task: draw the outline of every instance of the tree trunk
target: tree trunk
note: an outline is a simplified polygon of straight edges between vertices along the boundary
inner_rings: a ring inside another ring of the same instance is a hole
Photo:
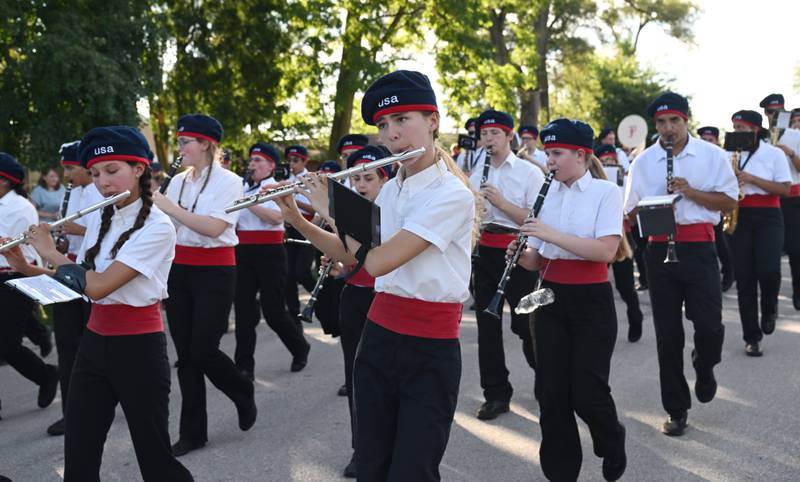
[[[550,117],[549,92],[549,81],[547,67],[547,56],[549,45],[549,36],[548,23],[550,11],[550,1],[545,1],[537,15],[535,28],[536,34],[536,48],[538,59],[535,75],[536,74],[539,98],[539,109],[537,112],[537,120],[541,118],[541,111],[544,111],[544,121],[549,123]]]
[[[521,110],[519,121],[521,125],[530,125],[539,126],[540,100],[540,93],[538,89],[518,89],[518,94]]]
[[[336,93],[334,99],[334,113],[328,147],[328,157],[332,159],[339,159],[336,150],[339,139],[344,135],[348,134],[351,126],[354,97],[358,88],[359,64],[359,59],[363,54],[361,43],[362,36],[357,12],[348,11],[343,38],[343,49],[336,86]]]

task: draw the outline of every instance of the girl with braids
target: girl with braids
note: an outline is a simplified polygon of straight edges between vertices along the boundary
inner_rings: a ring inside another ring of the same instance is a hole
[[[113,421],[117,402],[122,405],[143,479],[147,481],[192,481],[191,473],[172,455],[168,428],[170,377],[165,338],[159,302],[167,296],[167,276],[174,253],[175,231],[168,217],[153,204],[150,192],[150,164],[152,155],[142,134],[134,128],[117,126],[94,128],[81,140],[79,157],[82,165],[91,171],[94,182],[101,194],[107,197],[128,190],[131,197],[103,209],[102,215],[94,215],[90,218],[76,264],[57,251],[46,225],[32,226],[30,243],[46,261],[57,267],[54,277],[71,288],[84,294],[93,300],[87,328],[81,339],[71,378],[66,410],[65,459],[64,480],[69,481],[98,481],[106,435]]]
[[[257,413],[254,397],[254,385],[219,347],[221,337],[227,331],[229,315],[234,298],[236,275],[236,260],[234,246],[239,242],[235,230],[239,213],[225,213],[224,208],[243,195],[242,178],[223,168],[218,161],[222,127],[216,119],[202,114],[181,116],[177,125],[178,147],[187,170],[174,177],[165,195],[154,193],[154,203],[172,218],[177,231],[176,251],[168,282],[170,298],[165,307],[171,335],[178,355],[178,377],[182,398],[179,439],[173,446],[173,453],[179,457],[206,444],[208,438],[207,427],[205,377],[232,400],[237,410],[240,430],[249,430],[255,422]]]
[[[463,302],[468,298],[472,246],[477,230],[476,193],[449,155],[436,142],[440,120],[435,95],[427,77],[421,73],[401,70],[382,76],[366,90],[362,104],[362,117],[367,124],[377,125],[379,141],[394,154],[424,146],[424,155],[404,162],[396,177],[384,184],[374,203],[381,207],[381,245],[370,250],[362,260],[364,270],[375,279],[375,293],[354,361],[353,378],[357,427],[357,475],[359,480],[440,480],[439,465],[446,447],[458,397],[461,369],[459,330]],[[355,264],[360,244],[346,235],[344,244],[336,234],[326,232],[303,219],[291,195],[278,200],[286,219],[327,256],[349,266]],[[303,193],[330,225],[336,225],[328,210],[326,185],[314,173],[305,178]]]

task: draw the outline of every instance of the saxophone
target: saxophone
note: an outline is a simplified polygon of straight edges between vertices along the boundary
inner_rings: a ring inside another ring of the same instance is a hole
[[[739,206],[737,201],[736,207],[729,213],[723,213],[723,230],[726,234],[731,235],[735,232],[738,222]],[[737,175],[737,180],[740,171],[739,166],[739,161],[741,153],[742,152],[736,151],[731,153],[732,166],[735,174]],[[740,188],[738,199],[740,202],[744,197],[744,191]]]

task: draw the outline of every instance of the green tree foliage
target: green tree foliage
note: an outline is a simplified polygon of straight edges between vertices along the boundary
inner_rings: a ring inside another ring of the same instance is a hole
[[[160,74],[157,61],[147,54],[154,46],[157,29],[150,10],[150,3],[143,0],[25,1],[8,0],[1,3],[0,37],[3,43],[0,58],[0,124],[0,147],[17,155],[23,163],[33,168],[57,162],[58,149],[63,142],[77,139],[90,128],[99,125],[120,124],[139,125],[136,101],[146,94],[145,84],[154,84]]]
[[[651,24],[658,25],[665,29],[671,36],[681,41],[689,43],[693,41],[692,26],[699,10],[693,2],[685,0],[612,0],[601,13],[600,17],[605,24],[616,45],[629,55],[635,54],[639,43],[640,36],[645,27]]]

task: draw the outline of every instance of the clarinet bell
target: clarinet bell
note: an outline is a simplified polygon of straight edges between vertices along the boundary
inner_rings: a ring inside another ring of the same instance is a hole
[[[501,318],[501,303],[503,298],[503,294],[501,291],[497,291],[494,295],[486,309],[482,313],[487,314],[498,320],[502,319]]]
[[[669,242],[667,248],[666,256],[663,263],[675,263],[679,262],[677,254],[676,246],[674,242]]]
[[[308,323],[312,323],[314,303],[312,302],[315,300],[310,300],[306,305],[300,314],[298,314],[298,318],[304,322]]]

